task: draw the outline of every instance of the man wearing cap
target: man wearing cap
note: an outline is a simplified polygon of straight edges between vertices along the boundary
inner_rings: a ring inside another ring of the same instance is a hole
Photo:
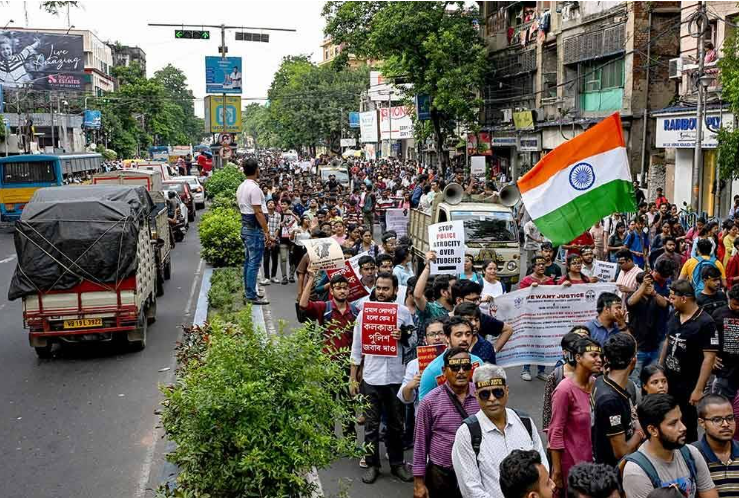
[[[461,493],[464,498],[473,497],[503,497],[499,482],[501,461],[515,449],[538,451],[548,471],[547,457],[537,430],[532,420],[527,416],[506,407],[509,395],[505,370],[497,365],[486,364],[476,368],[473,377],[476,396],[481,410],[467,421],[480,423],[481,437],[478,455],[474,450],[469,424],[465,422],[457,430],[452,450],[452,461]]]
[[[470,382],[472,374],[472,364],[470,355],[466,348],[449,348],[443,355],[443,374],[446,382],[432,390],[419,405],[416,417],[414,453],[413,458],[414,498],[461,497],[453,467],[451,454],[456,432],[466,418],[480,410],[474,394],[474,387]]]

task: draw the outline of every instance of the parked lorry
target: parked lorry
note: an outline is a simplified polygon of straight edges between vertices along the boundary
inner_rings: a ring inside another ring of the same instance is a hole
[[[141,350],[146,346],[148,325],[156,319],[156,283],[155,248],[162,242],[152,241],[149,224],[153,203],[144,186],[69,186],[39,189],[34,195],[16,224],[14,237],[17,256],[17,265],[9,287],[8,299],[23,299],[23,319],[25,328],[29,329],[29,342],[40,358],[51,357],[53,344],[120,339],[134,349]]]
[[[149,216],[151,236],[153,242],[161,239],[162,243],[157,245],[156,257],[157,279],[157,296],[162,296],[164,292],[163,282],[171,278],[172,266],[171,251],[174,246],[173,228],[169,224],[166,195],[163,189],[163,184],[160,171],[156,170],[134,169],[108,172],[94,175],[92,179],[92,185],[143,185],[151,196],[154,206]]]
[[[519,280],[520,264],[520,246],[517,226],[511,208],[521,198],[515,187],[505,187],[498,195],[486,198],[476,197],[466,200],[461,186],[455,183],[447,185],[443,192],[436,194],[430,211],[424,211],[418,208],[412,209],[410,214],[409,235],[412,241],[414,262],[420,270],[425,263],[425,254],[429,251],[428,226],[440,222],[463,220],[465,229],[467,252],[473,255],[475,267],[478,271],[482,270],[483,261],[496,260],[499,279],[509,288]]]

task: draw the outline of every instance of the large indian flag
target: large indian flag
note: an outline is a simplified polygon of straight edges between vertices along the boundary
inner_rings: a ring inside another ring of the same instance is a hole
[[[560,146],[542,158],[518,183],[524,205],[540,232],[556,245],[569,242],[594,225],[596,221],[615,212],[636,212],[634,193],[620,117],[616,112],[591,128]]]

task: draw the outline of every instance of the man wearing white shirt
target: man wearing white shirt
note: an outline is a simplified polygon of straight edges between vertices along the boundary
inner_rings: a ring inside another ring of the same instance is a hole
[[[473,416],[479,424],[481,435],[479,454],[475,454],[470,429],[467,421],[457,430],[452,451],[453,466],[463,498],[499,498],[503,496],[500,486],[500,463],[514,450],[536,450],[540,455],[542,464],[548,469],[547,457],[536,427],[530,418],[506,407],[509,395],[505,370],[497,365],[485,364],[474,370],[473,381],[476,387],[476,394],[481,410]]]
[[[403,354],[401,342],[406,342],[405,347],[415,347],[415,337],[404,338],[400,328],[413,327],[413,319],[409,310],[403,305],[398,305],[397,324],[398,328],[390,335],[398,341],[396,356],[362,355],[362,322],[364,306],[368,302],[363,302],[359,305],[360,311],[354,329],[351,356],[350,393],[355,396],[359,391],[358,370],[364,356],[362,391],[365,395],[369,404],[365,414],[365,444],[369,446],[369,451],[365,457],[368,468],[362,478],[363,482],[369,484],[374,483],[380,473],[380,419],[383,412],[387,415],[387,430],[385,442],[392,474],[406,482],[413,482],[413,476],[404,464],[402,442],[404,414],[404,405],[397,397],[404,375]],[[395,302],[398,284],[395,276],[390,273],[380,273],[377,277],[374,289],[369,301],[391,303]]]
[[[246,300],[254,305],[266,305],[270,303],[258,297],[256,288],[257,282],[257,277],[266,246],[271,244],[267,220],[265,214],[267,210],[264,194],[256,181],[259,175],[259,165],[255,159],[249,159],[243,162],[243,168],[246,179],[237,189],[236,198],[242,218],[241,236],[245,249],[245,257],[243,273]]]

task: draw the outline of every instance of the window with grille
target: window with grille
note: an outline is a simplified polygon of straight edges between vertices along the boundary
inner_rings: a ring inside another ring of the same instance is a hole
[[[607,62],[600,60],[591,61],[581,64],[581,91],[586,93],[595,92],[616,88],[620,88],[624,86],[624,62],[623,58],[619,58]]]
[[[5,185],[11,184],[34,183],[49,183],[55,181],[54,166],[52,161],[34,161],[29,162],[5,163],[2,167],[2,183]]]

